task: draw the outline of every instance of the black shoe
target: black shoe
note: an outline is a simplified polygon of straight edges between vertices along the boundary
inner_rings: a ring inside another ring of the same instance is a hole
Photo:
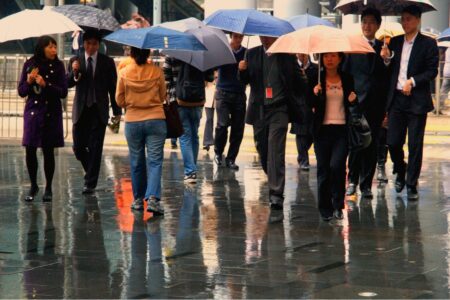
[[[203,150],[206,150],[208,152],[210,149],[210,145],[207,145],[203,147]]]
[[[322,216],[322,220],[325,222],[330,222],[333,218],[333,216]]]
[[[301,163],[300,169],[304,171],[309,171],[310,169],[310,165],[306,163],[302,164]]]
[[[82,192],[82,194],[88,195],[86,194],[93,194],[95,192],[95,188],[91,188],[87,186],[84,186]]]
[[[377,166],[377,180],[380,182],[388,183],[386,182],[388,182],[388,178],[387,178],[385,170],[385,166],[384,165],[381,165]]]
[[[416,187],[414,186],[407,186],[407,199],[413,201],[415,201],[419,199],[419,195]]]
[[[273,210],[283,210],[283,204],[278,202],[276,203],[270,203],[270,208]]]
[[[239,166],[235,164],[235,162],[230,160],[226,160],[226,167],[233,170],[239,170]]]
[[[368,199],[372,199],[373,197],[373,193],[372,193],[370,188],[364,188],[366,189],[362,189],[361,192],[362,198]]]
[[[406,183],[405,180],[404,175],[398,174],[397,175],[395,182],[395,189],[397,193],[401,193],[404,188]]]
[[[28,202],[32,202],[34,199],[39,190],[39,188],[36,184],[36,186],[31,186],[31,187],[29,191],[27,196],[26,196],[24,200]]]
[[[223,158],[224,157],[220,154],[221,155],[217,154],[214,156],[214,160],[217,165],[218,166],[222,166],[223,162],[222,163]]]
[[[353,183],[349,183],[348,187],[347,188],[346,194],[347,196],[351,196],[356,194],[356,185]]]
[[[339,219],[337,220],[342,220],[344,217],[342,209],[336,209],[334,212],[334,218]]]
[[[51,202],[52,200],[52,191],[50,190],[46,190],[43,196],[42,201],[45,202]]]

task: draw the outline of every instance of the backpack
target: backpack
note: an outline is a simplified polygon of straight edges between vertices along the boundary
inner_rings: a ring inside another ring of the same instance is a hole
[[[177,81],[176,90],[176,94],[177,98],[183,101],[188,102],[197,103],[205,101],[205,84],[204,73],[192,66],[186,63],[182,63],[178,76]]]

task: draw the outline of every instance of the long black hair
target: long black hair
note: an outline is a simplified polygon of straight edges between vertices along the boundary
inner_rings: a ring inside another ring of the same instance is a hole
[[[37,62],[42,62],[48,59],[46,57],[45,54],[45,49],[48,45],[52,44],[57,45],[57,43],[55,39],[50,36],[46,35],[40,37],[39,38],[35,47],[33,59]],[[58,60],[58,57],[56,56],[55,60]]]
[[[147,60],[150,54],[150,50],[148,49],[141,49],[134,47],[132,47],[130,53],[130,55],[135,61],[138,65],[143,65],[147,63]]]

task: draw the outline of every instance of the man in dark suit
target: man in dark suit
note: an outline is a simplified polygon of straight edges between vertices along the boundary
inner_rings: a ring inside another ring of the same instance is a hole
[[[409,200],[417,200],[419,196],[417,190],[417,185],[422,163],[424,134],[428,112],[433,111],[433,106],[430,87],[430,83],[436,76],[438,72],[438,48],[435,40],[423,35],[419,31],[421,20],[421,11],[419,7],[412,5],[405,8],[402,13],[401,21],[405,34],[392,39],[388,48],[384,46],[381,52],[381,56],[390,67],[390,82],[387,106],[389,123],[387,141],[394,166],[394,174],[397,174],[395,185],[396,190],[399,194],[407,184],[407,196]],[[404,161],[404,155],[403,146],[405,142],[407,131],[408,133],[408,165]]]
[[[96,31],[86,31],[83,36],[83,43],[85,51],[78,56],[71,59],[69,66],[68,81],[69,87],[76,86],[76,90],[73,105],[72,119],[73,123],[73,149],[76,157],[81,163],[85,172],[83,194],[89,194],[93,193],[97,185],[101,162],[103,145],[105,132],[109,117],[109,108],[110,102],[112,107],[115,121],[121,117],[121,110],[117,105],[115,99],[115,94],[117,78],[117,74],[114,61],[109,57],[98,52],[100,41],[100,34]]]
[[[263,169],[268,176],[269,194],[269,199],[272,209],[278,210],[283,209],[285,177],[285,158],[286,138],[288,127],[288,122],[302,118],[298,114],[302,100],[301,94],[305,90],[299,67],[294,55],[281,54],[267,55],[266,51],[276,39],[271,37],[260,37],[262,46],[250,49],[247,54],[247,59],[239,62],[239,79],[245,84],[250,84],[251,90],[246,117],[246,123],[253,126],[255,143]]]
[[[359,183],[363,198],[373,198],[371,188],[377,162],[377,153],[378,137],[382,121],[384,117],[387,93],[387,68],[379,54],[383,44],[375,38],[375,34],[380,27],[382,19],[379,11],[372,8],[368,8],[361,13],[361,27],[363,35],[372,46],[376,53],[364,54],[353,54],[348,56],[343,69],[354,77],[355,89],[361,109],[370,126],[372,137],[372,142],[367,148],[360,150],[350,152],[348,164],[349,172],[348,177],[349,181],[349,185],[347,189],[347,195],[352,195],[356,194],[356,188]]]

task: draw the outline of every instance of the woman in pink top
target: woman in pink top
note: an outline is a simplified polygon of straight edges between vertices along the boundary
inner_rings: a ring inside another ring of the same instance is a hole
[[[351,115],[358,114],[357,99],[354,89],[353,79],[350,75],[343,72],[340,67],[344,56],[342,53],[324,53],[321,58],[321,63],[324,68],[321,75],[321,83],[314,86],[314,97],[311,104],[314,110],[313,126],[314,146],[317,162],[318,200],[319,211],[324,221],[329,221],[334,217],[337,219],[343,219],[343,212],[345,196],[346,162],[348,151],[348,138],[347,123]]]

